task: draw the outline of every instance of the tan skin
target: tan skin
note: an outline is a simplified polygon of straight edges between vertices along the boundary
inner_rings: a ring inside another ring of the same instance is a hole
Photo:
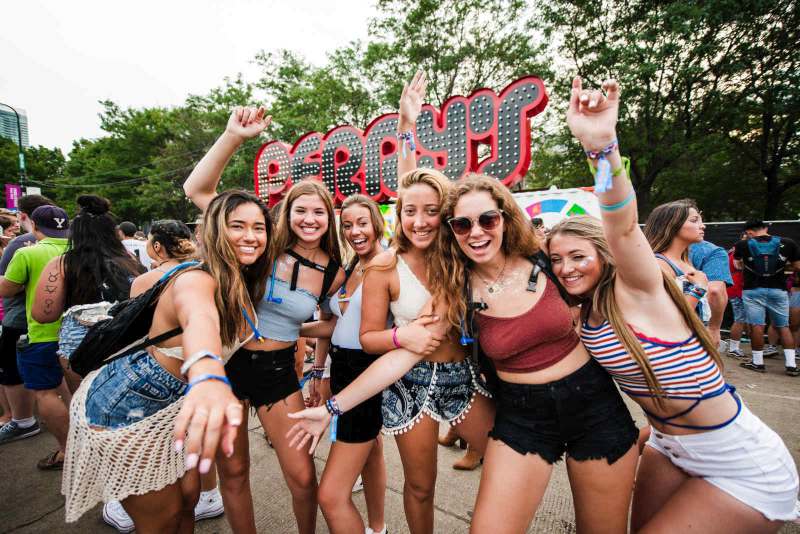
[[[700,478],[691,477],[654,449],[646,446],[640,461],[632,512],[632,530],[642,533],[679,532],[730,533],[777,532],[781,524],[769,521],[757,511]],[[635,200],[619,210],[603,212],[602,224],[611,252],[616,262],[617,275],[614,291],[620,309],[624,311],[624,320],[637,332],[668,341],[687,339],[692,333],[663,286],[660,266],[637,222],[637,209]],[[614,138],[619,102],[619,87],[613,79],[602,85],[608,96],[598,91],[582,90],[580,79],[574,81],[567,120],[574,135],[586,149],[595,150],[607,145]],[[589,296],[596,287],[601,267],[598,251],[588,240],[557,234],[550,239],[550,253],[554,270],[571,294]],[[688,414],[675,420],[678,424],[715,425],[729,420],[737,411],[736,401],[729,395],[722,395],[704,401]],[[693,401],[666,399],[661,409],[650,398],[634,397],[642,407],[663,417],[672,415],[688,408]],[[630,194],[631,187],[624,172],[614,179],[613,189],[598,195],[601,204],[610,205],[620,202]],[[655,432],[683,435],[702,431],[665,426],[650,420]],[[621,165],[619,152],[615,151],[608,156],[613,169]],[[593,311],[588,323],[596,327],[605,319]]]
[[[260,406],[255,412],[278,456],[279,463],[292,496],[293,507],[300,534],[309,534],[315,532],[317,503],[317,484],[313,458],[291,447],[285,437],[292,423],[287,417],[287,413],[301,410],[306,407],[300,390],[271,406]],[[216,189],[226,164],[244,140],[258,136],[269,124],[271,117],[265,115],[264,108],[240,108],[232,112],[225,131],[195,168],[184,185],[185,194],[203,211],[216,195]],[[247,432],[241,432],[237,437],[233,456],[229,458],[218,457],[218,468],[228,519],[232,529],[238,533],[256,533],[249,477],[249,448]],[[290,207],[290,230],[299,238],[294,252],[322,265],[329,261],[329,257],[319,246],[322,238],[333,223],[322,202],[316,195],[301,195]],[[317,294],[322,284],[323,274],[313,269],[300,268],[297,287]],[[266,339],[250,341],[245,347],[250,350],[272,351],[294,346],[294,342],[288,342]],[[278,258],[277,279],[290,280],[294,259],[284,254]],[[333,295],[344,279],[344,272],[340,270],[333,285]],[[327,345],[318,341],[316,350],[327,350]],[[301,335],[312,335],[301,331]]]
[[[489,440],[471,530],[476,533],[484,532],[517,533],[527,530],[546,490],[553,466],[536,454],[520,454],[499,440]],[[457,244],[473,263],[470,275],[473,300],[486,302],[488,309],[479,313],[494,317],[517,317],[535,308],[549,282],[544,272],[538,275],[536,292],[526,291],[533,264],[522,256],[506,256],[501,248],[505,223],[501,222],[495,229],[487,230],[475,223],[467,235],[456,235]],[[633,446],[626,454],[611,465],[604,459],[579,461],[567,457],[567,468],[573,495],[577,532],[626,532],[638,448]],[[543,384],[558,380],[573,373],[587,363],[590,357],[580,342],[566,357],[551,366],[539,371],[515,373],[498,370],[498,375],[503,381],[522,384]],[[474,221],[483,213],[499,209],[497,203],[487,191],[466,193],[458,201],[454,209],[454,217],[468,217]],[[493,285],[499,280],[499,288],[489,293],[487,285]]]

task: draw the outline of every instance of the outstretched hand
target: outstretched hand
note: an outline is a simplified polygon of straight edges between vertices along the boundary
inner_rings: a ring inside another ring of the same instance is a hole
[[[331,415],[325,407],[319,406],[320,407],[308,408],[298,412],[288,414],[288,418],[300,420],[287,432],[286,437],[290,439],[289,446],[301,450],[311,440],[309,450],[309,454],[313,454],[319,442],[321,436],[330,423],[331,419]]]
[[[262,106],[258,108],[248,107],[236,107],[232,112],[226,127],[226,132],[236,136],[244,140],[255,137],[267,128],[271,122],[272,116],[266,116],[266,109]]]
[[[418,71],[410,82],[405,85],[399,103],[399,122],[401,131],[413,128],[418,117],[425,99],[427,84],[428,83],[425,75],[423,71]]]
[[[613,142],[616,137],[616,125],[618,117],[618,113],[620,92],[618,83],[612,79],[604,81],[602,85],[602,91],[583,89],[580,77],[575,77],[572,84],[570,101],[567,113],[567,123],[573,135],[583,146],[585,150],[599,151]]]

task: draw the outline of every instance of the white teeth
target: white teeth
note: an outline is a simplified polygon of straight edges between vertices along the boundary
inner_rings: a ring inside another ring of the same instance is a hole
[[[421,237],[425,237],[429,235],[430,233],[430,231],[423,231],[425,232],[419,231],[415,231],[414,233],[419,236]]]
[[[251,247],[241,246],[239,248],[242,252],[247,253],[254,253],[255,251],[255,247]]]
[[[358,240],[354,240],[353,243],[355,245],[359,245],[363,244],[367,242],[367,239],[356,239]]]
[[[473,248],[481,248],[488,245],[489,244],[489,240],[483,240],[485,241],[473,242],[475,243],[470,243],[469,246]]]

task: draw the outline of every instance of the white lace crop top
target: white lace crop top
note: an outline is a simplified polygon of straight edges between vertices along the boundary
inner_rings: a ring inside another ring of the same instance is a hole
[[[405,326],[417,318],[424,306],[428,303],[431,298],[431,294],[413,273],[402,257],[398,253],[396,267],[399,279],[400,293],[397,300],[390,302],[390,310],[394,318],[394,325],[400,327]]]

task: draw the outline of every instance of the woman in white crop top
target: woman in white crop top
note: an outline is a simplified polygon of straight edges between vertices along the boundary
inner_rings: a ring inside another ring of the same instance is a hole
[[[311,408],[290,416],[305,419],[293,428],[295,442],[300,448],[311,440],[311,451],[330,420],[329,409],[347,411],[388,386],[383,395],[384,432],[394,434],[403,463],[405,512],[411,532],[433,533],[433,511],[439,422],[443,421],[455,426],[461,436],[483,454],[494,415],[494,405],[479,383],[478,372],[466,357],[465,348],[459,344],[457,334],[435,318],[430,289],[449,263],[441,254],[437,239],[441,223],[440,210],[450,183],[446,176],[435,170],[416,170],[416,152],[398,148],[399,193],[396,206],[398,221],[393,250],[379,254],[367,269],[364,280],[360,340],[365,352],[383,355],[351,384],[328,402],[336,408]],[[410,138],[424,99],[426,80],[419,72],[405,88],[400,102],[399,135]],[[394,317],[395,327],[387,330],[386,324],[390,311]]]

